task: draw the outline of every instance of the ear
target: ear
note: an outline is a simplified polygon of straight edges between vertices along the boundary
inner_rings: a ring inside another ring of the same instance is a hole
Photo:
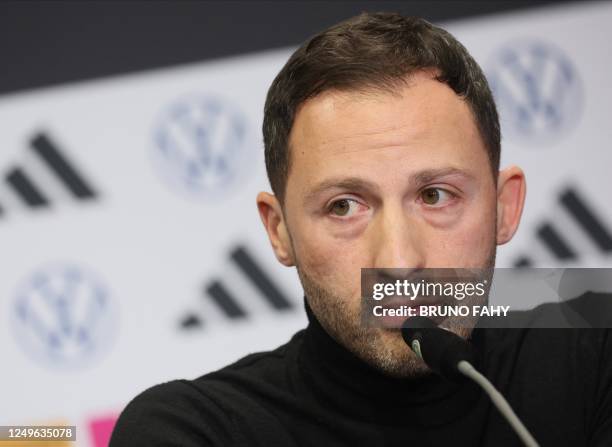
[[[281,207],[277,198],[272,194],[264,192],[260,192],[257,196],[256,202],[261,219],[264,226],[277,259],[285,266],[295,266],[294,255],[287,227]]]
[[[512,166],[500,171],[498,176],[497,193],[497,244],[500,245],[504,244],[511,240],[519,225],[524,203],[526,191],[526,187],[525,176],[522,170],[516,166]]]

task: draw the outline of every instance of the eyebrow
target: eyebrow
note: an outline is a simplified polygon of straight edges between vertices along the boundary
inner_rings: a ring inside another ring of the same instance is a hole
[[[418,186],[419,185],[430,183],[435,180],[445,177],[453,176],[462,177],[470,179],[475,178],[472,174],[462,169],[454,167],[444,167],[446,168],[428,169],[415,173],[411,178],[411,183]]]
[[[305,200],[310,201],[314,199],[319,195],[324,192],[331,189],[346,189],[356,191],[378,191],[379,187],[374,183],[359,177],[342,177],[323,180],[306,193]],[[473,179],[473,175],[462,169],[451,167],[444,167],[446,168],[427,169],[414,173],[409,177],[409,181],[413,186],[418,187],[427,184],[444,177],[455,176],[469,179]]]
[[[345,189],[357,191],[369,190],[373,190],[375,191],[379,189],[377,185],[364,179],[357,177],[344,177],[340,178],[331,178],[323,181],[316,185],[312,190],[308,191],[305,197],[306,202],[312,200],[322,193],[330,189]]]

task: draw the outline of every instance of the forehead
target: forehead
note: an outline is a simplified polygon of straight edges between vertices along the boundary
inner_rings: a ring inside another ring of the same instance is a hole
[[[482,169],[488,160],[484,146],[468,104],[447,85],[436,80],[428,72],[419,72],[409,78],[405,85],[400,85],[392,92],[376,90],[362,91],[328,91],[304,103],[297,112],[289,140],[291,163],[290,179],[296,173],[302,181],[307,177],[317,177],[331,170],[342,170],[342,165],[355,169],[361,164],[367,164],[373,171],[378,166],[383,169],[388,169],[384,162],[396,162],[398,168],[410,164],[477,164]]]

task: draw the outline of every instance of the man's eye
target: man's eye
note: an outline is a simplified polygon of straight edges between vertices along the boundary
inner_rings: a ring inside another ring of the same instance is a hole
[[[349,216],[352,213],[354,213],[358,204],[355,200],[349,199],[341,199],[333,202],[330,207],[330,212],[336,216],[343,217]]]
[[[430,205],[439,205],[453,198],[453,194],[443,189],[439,188],[427,188],[421,192],[421,198],[425,204]]]

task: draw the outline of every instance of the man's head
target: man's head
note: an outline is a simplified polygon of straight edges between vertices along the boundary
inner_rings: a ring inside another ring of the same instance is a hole
[[[496,245],[509,241],[518,226],[525,193],[524,175],[516,166],[499,171],[500,143],[499,123],[495,105],[484,75],[467,51],[450,34],[420,19],[391,14],[362,14],[318,34],[297,50],[273,82],[266,101],[263,130],[268,174],[275,195],[260,193],[257,199],[259,211],[278,260],[289,267],[295,265],[313,312],[330,335],[367,362],[391,375],[404,376],[422,372],[426,369],[404,345],[398,330],[362,327],[360,317],[360,268],[392,268],[493,267]],[[465,331],[455,330],[463,336],[470,335]]]

